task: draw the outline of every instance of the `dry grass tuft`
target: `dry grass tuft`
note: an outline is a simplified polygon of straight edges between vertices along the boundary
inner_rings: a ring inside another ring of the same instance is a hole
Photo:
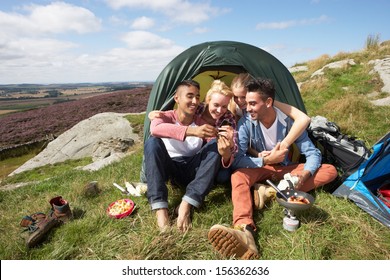
[[[330,58],[331,59],[329,55],[326,54],[321,56],[316,59],[309,61],[307,64],[308,67],[310,72],[312,73],[321,68],[330,62]]]

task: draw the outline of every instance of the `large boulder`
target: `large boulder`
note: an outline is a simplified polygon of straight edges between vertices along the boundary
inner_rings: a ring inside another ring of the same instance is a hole
[[[372,60],[367,63],[372,64],[374,65],[373,70],[369,73],[371,74],[375,72],[379,74],[382,81],[384,85],[380,91],[390,93],[390,56],[386,56],[385,58],[381,59]]]
[[[127,114],[111,113],[100,113],[90,118],[83,120],[73,127],[48,144],[46,148],[35,157],[31,159],[10,174],[9,176],[49,164],[53,164],[65,161],[71,159],[79,159],[89,157],[93,158],[95,167],[89,170],[97,170],[96,166],[101,167],[123,157],[133,143],[139,141],[138,135],[133,133],[133,130],[130,124],[123,116]],[[105,164],[99,164],[100,160]]]

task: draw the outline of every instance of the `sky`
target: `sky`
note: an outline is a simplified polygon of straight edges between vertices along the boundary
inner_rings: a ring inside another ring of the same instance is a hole
[[[326,54],[332,56],[340,52],[354,52],[363,49],[368,36],[379,36],[380,41],[390,40],[390,1],[386,0],[208,0],[65,0],[61,1],[45,0],[1,0],[0,5],[0,84],[40,83],[44,84],[59,83],[78,83],[154,81],[167,64],[179,54],[192,46],[205,42],[222,40],[237,41],[258,47],[270,53],[288,67],[314,59]]]

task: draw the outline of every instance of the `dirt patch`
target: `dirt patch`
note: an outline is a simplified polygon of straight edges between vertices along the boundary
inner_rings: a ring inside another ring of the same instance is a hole
[[[0,115],[3,115],[15,112],[17,112],[17,110],[0,110]]]

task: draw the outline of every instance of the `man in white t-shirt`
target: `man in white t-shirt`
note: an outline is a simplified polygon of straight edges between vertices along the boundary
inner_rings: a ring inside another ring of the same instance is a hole
[[[306,192],[331,182],[337,177],[337,172],[333,165],[321,164],[322,155],[310,140],[305,130],[294,142],[299,150],[306,158],[306,163],[292,163],[288,156],[288,149],[281,146],[280,142],[285,138],[292,126],[293,120],[273,106],[275,95],[275,88],[272,81],[268,79],[258,78],[250,81],[246,85],[247,93],[246,97],[247,109],[247,115],[242,117],[238,124],[238,139],[239,150],[232,166],[235,171],[231,176],[233,211],[233,229],[220,225],[214,225],[210,230],[208,236],[213,246],[223,255],[227,257],[235,256],[236,258],[247,259],[258,258],[259,254],[254,240],[253,233],[256,229],[253,217],[253,200],[251,192],[251,188],[255,183],[267,180],[281,180],[287,172],[299,178],[299,182],[295,188]]]
[[[177,228],[181,231],[187,231],[191,225],[191,219],[190,214],[193,207],[199,207],[211,189],[220,166],[229,167],[232,161],[231,143],[223,136],[216,138],[218,131],[214,126],[205,124],[196,113],[200,101],[199,84],[194,81],[187,80],[180,83],[174,96],[177,106],[176,110],[160,112],[158,117],[154,118],[151,123],[151,137],[145,142],[144,151],[146,177],[148,186],[147,196],[152,209],[156,211],[157,223],[163,232],[170,224],[168,212],[168,192],[166,182],[170,179],[187,189],[178,208]]]

